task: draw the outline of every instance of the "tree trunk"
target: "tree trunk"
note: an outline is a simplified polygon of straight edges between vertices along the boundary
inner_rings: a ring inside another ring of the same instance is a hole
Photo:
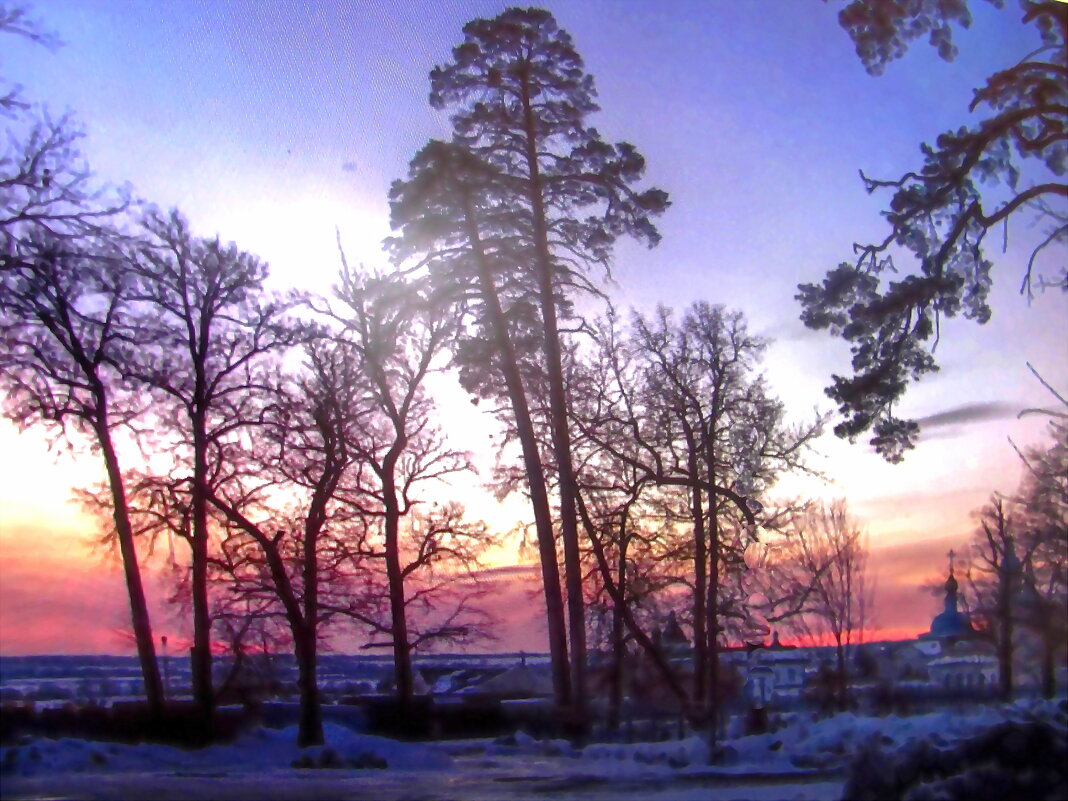
[[[314,624],[309,625],[309,621],[304,621],[303,625],[291,625],[295,639],[294,648],[298,669],[298,683],[300,698],[300,711],[298,741],[298,747],[303,747],[323,744],[324,740],[321,705],[317,679],[317,644]]]
[[[709,678],[709,738],[710,756],[714,756],[718,743],[721,698],[719,662],[719,606],[718,602],[720,557],[719,540],[718,509],[715,496],[710,491],[709,519],[710,525],[709,548],[709,577],[707,623]],[[710,472],[709,481],[712,482],[714,473]]]
[[[327,498],[336,486],[335,481],[327,492],[316,491],[306,520],[304,534],[303,597],[302,624],[299,634],[303,640],[294,643],[298,662],[301,703],[299,745],[321,745],[324,741],[320,696],[317,680],[317,668],[318,586],[319,580],[317,550],[318,537],[325,519],[324,509]],[[291,593],[291,586],[286,581],[285,588]]]
[[[395,684],[396,697],[403,713],[411,708],[413,697],[413,677],[406,617],[406,603],[400,557],[399,534],[400,513],[396,499],[396,489],[392,474],[392,463],[385,468],[382,484],[385,501],[385,555],[390,602]]]
[[[157,717],[162,714],[165,700],[162,680],[156,655],[148,608],[139,567],[122,475],[105,418],[95,428],[106,466],[113,507],[113,514],[130,604],[132,626],[145,687],[146,698],[151,716]]]
[[[555,699],[559,708],[569,707],[572,702],[572,687],[568,667],[567,637],[564,621],[564,610],[555,540],[543,468],[520,371],[491,269],[486,259],[470,198],[465,198],[465,214],[469,239],[476,258],[480,293],[485,304],[492,336],[511,405],[521,446],[535,524],[546,607],[547,628]]]
[[[193,528],[191,533],[192,569],[191,586],[193,617],[193,646],[191,654],[191,680],[194,701],[199,707],[206,724],[210,725],[214,712],[214,698],[212,682],[211,623],[207,583],[208,564],[207,465],[207,440],[203,411],[198,410],[192,416],[194,455],[194,466],[192,504]]]
[[[702,425],[704,455],[708,484],[708,581],[706,610],[707,646],[709,693],[708,714],[710,761],[715,757],[718,744],[721,699],[719,659],[719,591],[720,545],[719,506],[714,489],[717,474],[715,438],[716,430],[714,419],[710,424]],[[719,409],[718,390],[713,394],[713,410]]]
[[[1053,698],[1056,691],[1055,658],[1057,646],[1055,637],[1047,630],[1042,637],[1043,646],[1042,661],[1042,693],[1044,698],[1049,699]]]
[[[687,425],[686,432],[688,452],[688,469],[695,482],[691,490],[691,511],[693,518],[694,560],[694,588],[692,606],[693,619],[694,677],[694,702],[697,710],[702,713],[705,708],[707,680],[707,637],[706,633],[707,589],[707,544],[704,509],[701,489],[696,482],[699,472],[695,440]]]
[[[302,569],[304,581],[303,609],[287,573],[286,565],[279,551],[277,543],[234,508],[225,504],[212,494],[207,500],[254,539],[261,547],[278,598],[284,609],[293,640],[293,651],[298,670],[298,687],[300,702],[298,740],[299,746],[320,745],[324,742],[320,695],[317,683],[318,570],[315,546],[322,523],[321,499],[313,500],[311,513],[316,519],[306,522],[304,547],[305,559]]]
[[[537,135],[529,94],[529,77],[523,83],[524,132],[529,182],[529,199],[532,205],[534,243],[535,247],[539,301],[544,330],[544,351],[549,392],[551,424],[554,455],[557,463],[560,501],[561,535],[563,546],[571,658],[571,676],[574,712],[580,722],[585,716],[586,633],[576,504],[577,488],[571,456],[568,405],[563,376],[560,337],[557,317],[553,266],[548,244],[543,192],[537,157]]]
[[[1000,580],[1000,590],[998,602],[998,607],[1000,623],[1000,635],[998,645],[999,671],[999,687],[1000,697],[1003,702],[1011,701],[1013,690],[1013,623],[1011,615],[1010,595],[1012,590],[1010,579],[1003,570]]]
[[[608,725],[612,730],[618,729],[623,696],[625,644],[625,633],[622,606],[619,602],[613,601],[612,652],[613,656],[608,717]],[[621,525],[616,584],[620,597],[626,599],[626,551],[627,541]]]
[[[224,503],[212,493],[206,499],[257,542],[260,546],[273,582],[277,597],[284,609],[293,640],[294,657],[298,667],[298,686],[300,702],[298,745],[302,746],[324,744],[320,695],[317,683],[317,662],[318,588],[319,578],[316,544],[325,519],[323,508],[336,482],[325,492],[316,491],[305,525],[303,575],[303,608],[290,580],[285,563],[279,551],[277,542],[236,509]]]
[[[847,683],[845,651],[840,634],[836,638],[836,677],[835,682],[836,686],[835,690],[836,706],[839,711],[844,711],[847,707]]]

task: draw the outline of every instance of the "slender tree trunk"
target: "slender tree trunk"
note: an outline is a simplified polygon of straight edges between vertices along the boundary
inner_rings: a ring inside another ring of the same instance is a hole
[[[842,640],[841,634],[837,634],[836,637],[836,706],[839,711],[844,711],[847,707],[847,690],[845,650]]]
[[[154,716],[162,715],[165,698],[150,621],[150,617],[138,562],[138,558],[130,521],[123,479],[107,422],[105,417],[96,427],[96,432],[106,466],[113,507],[113,514],[130,604],[132,626],[145,687],[146,698],[150,713]]]
[[[470,243],[476,258],[480,293],[485,304],[491,332],[514,416],[521,447],[535,523],[546,608],[547,628],[555,699],[558,707],[569,707],[572,702],[572,688],[568,667],[567,639],[564,621],[564,608],[554,534],[544,472],[524,386],[491,268],[487,262],[470,199],[465,197],[465,215]]]
[[[574,710],[580,721],[585,716],[586,686],[586,645],[585,616],[576,506],[577,488],[572,461],[567,397],[563,376],[560,338],[556,307],[554,268],[549,250],[543,192],[537,156],[537,135],[529,93],[529,79],[523,81],[523,96],[526,159],[529,173],[529,199],[532,205],[539,301],[544,329],[544,350],[548,383],[553,447],[558,470],[562,543],[563,547],[571,656],[571,676]]]
[[[719,602],[720,540],[719,507],[714,490],[717,474],[715,442],[716,430],[713,423],[703,432],[708,483],[708,577],[706,622],[707,634],[709,693],[708,715],[710,760],[714,757],[718,744],[721,698],[719,654]],[[713,395],[713,408],[718,409],[718,392]]]
[[[625,634],[622,605],[613,599],[612,653],[613,657],[608,716],[608,726],[615,731],[619,725],[623,695],[625,644]],[[626,567],[626,555],[627,541],[625,535],[625,526],[621,526],[616,585],[620,596],[625,599],[627,578]]]
[[[719,585],[720,552],[718,510],[715,497],[710,493],[709,521],[710,525],[709,548],[709,577],[707,623],[709,678],[709,744],[713,756],[718,743],[721,698],[719,660],[719,605],[718,601]],[[710,472],[709,481],[712,482],[714,473]]]
[[[1010,597],[1012,590],[1012,580],[1003,569],[1000,579],[1000,592],[998,601],[1000,624],[1000,636],[998,644],[999,672],[999,688],[1002,701],[1007,702],[1011,700],[1013,693],[1013,626]]]
[[[1056,692],[1055,661],[1056,647],[1056,639],[1048,630],[1043,632],[1042,641],[1043,645],[1042,662],[1042,693],[1044,698],[1048,699],[1053,698]]]
[[[320,694],[317,681],[318,586],[319,580],[317,553],[318,534],[323,526],[325,498],[333,493],[334,482],[328,494],[322,494],[317,491],[313,500],[304,532],[303,597],[302,623],[300,634],[302,641],[294,642],[299,672],[301,712],[298,745],[323,745],[324,738]],[[294,637],[299,633],[294,629]]]
[[[208,562],[207,467],[207,440],[203,410],[198,409],[192,416],[194,455],[194,466],[192,504],[193,525],[191,541],[192,561],[192,577],[191,586],[193,617],[193,648],[191,658],[191,679],[194,700],[199,707],[206,723],[210,724],[214,713],[214,698],[212,682],[211,623],[207,583]]]
[[[385,469],[382,483],[385,500],[385,555],[390,602],[396,697],[403,712],[409,710],[412,704],[414,688],[406,615],[406,602],[400,558],[399,533],[400,513],[396,499],[396,489],[390,464]]]
[[[691,511],[693,518],[694,560],[694,577],[695,581],[692,604],[693,621],[694,673],[694,702],[697,710],[702,712],[705,708],[707,679],[707,638],[706,634],[707,588],[707,542],[702,491],[695,481],[691,489]],[[692,434],[687,425],[688,468],[692,478],[697,479],[699,472],[696,445]]]

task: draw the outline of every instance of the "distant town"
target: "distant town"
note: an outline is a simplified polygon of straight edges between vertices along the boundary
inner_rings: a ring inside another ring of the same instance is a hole
[[[912,640],[858,643],[849,649],[847,708],[872,714],[907,713],[994,701],[1006,693],[998,652],[990,638],[981,636],[958,606],[958,582],[951,572],[946,580],[942,611],[933,617],[929,631]],[[451,716],[460,733],[502,734],[521,726],[552,732],[552,685],[548,653],[428,654],[414,659],[416,696],[439,708],[478,713],[464,720]],[[726,648],[722,655],[725,736],[738,737],[768,725],[754,710],[831,712],[837,709],[834,696],[835,647],[783,645],[776,632],[768,642]],[[71,704],[107,706],[138,702],[145,693],[136,658],[119,656],[52,656],[0,657],[0,701],[9,712],[30,705],[43,710]],[[264,722],[278,727],[298,722],[297,666],[290,654],[251,653],[239,663],[224,661],[216,666],[220,705],[252,706]],[[394,693],[392,660],[388,655],[323,654],[318,667],[325,721],[367,725],[367,712]],[[677,736],[681,712],[648,664],[637,656],[628,662],[627,692],[620,713],[621,739],[627,731],[660,732],[664,738]],[[1041,644],[1032,636],[1017,636],[1011,664],[1012,696],[1039,697],[1043,691]],[[658,649],[685,680],[692,676],[692,646],[672,612],[653,636]],[[191,685],[188,659],[169,655],[162,660],[166,692],[172,701],[190,700]],[[591,655],[591,683],[603,713],[610,679],[609,654]],[[1068,667],[1062,658],[1055,668],[1056,691],[1062,695],[1068,685]],[[376,721],[387,731],[393,728],[385,719]],[[428,729],[406,734],[442,734]]]

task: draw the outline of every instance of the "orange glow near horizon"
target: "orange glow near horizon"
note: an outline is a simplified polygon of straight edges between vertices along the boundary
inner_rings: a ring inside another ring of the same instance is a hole
[[[128,603],[118,558],[94,546],[91,520],[84,527],[49,528],[34,524],[6,525],[0,531],[1,576],[0,587],[0,655],[134,653],[128,625]],[[940,575],[945,544],[957,542],[951,539],[873,550],[871,561],[876,570],[878,587],[873,628],[867,634],[865,640],[909,639],[927,630],[939,603],[921,589],[922,582]],[[537,589],[538,571],[536,564],[489,566],[483,575],[494,587],[492,607],[501,622],[498,641],[486,645],[484,649],[503,652],[527,651],[536,652],[547,650],[543,605]],[[164,600],[169,591],[158,574],[147,569],[146,580],[156,638],[167,634],[171,654],[180,653],[187,638],[183,632],[187,625]],[[342,631],[334,640],[335,651],[351,652],[359,649],[359,639]],[[780,632],[782,643],[800,642]]]
[[[906,641],[915,639],[928,631],[930,627],[910,627],[876,628],[865,631],[862,638],[853,642],[853,644],[872,642]],[[785,636],[780,634],[779,640],[782,645],[802,647],[829,647],[835,644],[833,636],[829,634],[811,637],[801,636]]]

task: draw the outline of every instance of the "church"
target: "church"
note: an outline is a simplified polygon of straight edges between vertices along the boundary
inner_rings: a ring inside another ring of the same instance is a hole
[[[944,610],[933,618],[929,631],[919,637],[914,646],[927,660],[928,684],[948,691],[989,690],[998,686],[998,664],[992,643],[988,640],[980,639],[967,616],[959,608],[959,585],[953,573],[951,550],[949,575],[945,584]]]
[[[854,697],[862,697],[882,686],[908,697],[925,698],[967,696],[976,699],[997,697],[999,672],[995,646],[990,639],[977,632],[968,616],[960,607],[960,587],[953,570],[953,555],[950,551],[950,562],[941,611],[933,617],[929,630],[913,640],[862,643],[851,649],[849,682]],[[829,668],[833,665],[834,649],[829,647],[797,647],[780,645],[776,636],[771,644],[746,655],[732,655],[747,681],[758,676],[769,689],[771,700],[789,706],[803,697],[806,689],[822,667]],[[1018,668],[1015,672],[1017,690],[1024,689],[1029,682],[1028,672]],[[1017,660],[1024,654],[1018,649]]]

